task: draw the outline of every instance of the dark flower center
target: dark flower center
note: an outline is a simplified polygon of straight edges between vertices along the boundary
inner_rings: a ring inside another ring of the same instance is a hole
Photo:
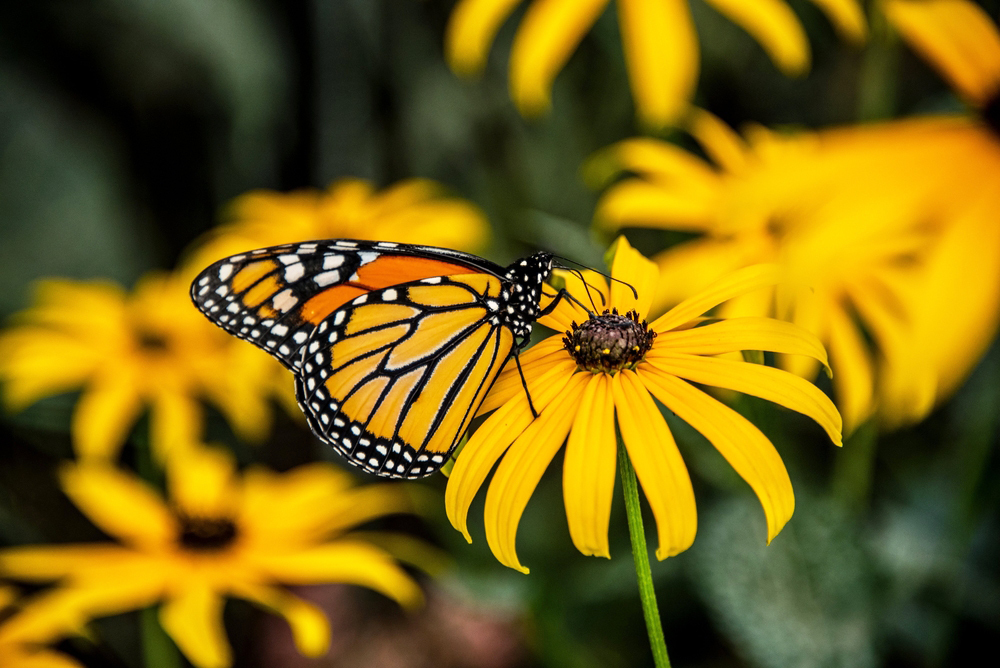
[[[982,117],[986,124],[994,133],[998,137],[1000,137],[1000,89],[986,102],[981,111]]]
[[[179,542],[182,547],[189,550],[203,552],[219,551],[231,545],[235,540],[238,532],[235,524],[232,520],[225,518],[193,517],[179,512],[178,516],[181,526]]]
[[[610,311],[606,310],[600,315],[595,315],[582,324],[572,323],[572,328],[563,339],[564,346],[576,362],[579,368],[593,372],[613,373],[628,368],[633,368],[641,361],[652,346],[656,333],[650,330],[646,321],[639,318],[637,312],[631,310],[623,316],[614,309]]]
[[[144,329],[139,329],[136,335],[139,346],[148,352],[164,352],[168,349],[169,345],[168,339],[160,333],[151,331]]]

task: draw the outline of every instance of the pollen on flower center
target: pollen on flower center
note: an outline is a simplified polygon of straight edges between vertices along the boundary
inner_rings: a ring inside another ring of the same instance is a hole
[[[195,517],[179,514],[180,525],[179,542],[182,547],[191,551],[206,552],[219,551],[231,545],[235,540],[238,532],[235,523],[227,518]]]
[[[579,368],[593,372],[613,373],[628,368],[632,368],[642,360],[651,347],[656,334],[648,328],[648,322],[640,319],[637,312],[629,311],[624,317],[614,309],[605,311],[600,315],[594,315],[582,324],[572,323],[572,328],[563,339],[565,348],[576,362]]]

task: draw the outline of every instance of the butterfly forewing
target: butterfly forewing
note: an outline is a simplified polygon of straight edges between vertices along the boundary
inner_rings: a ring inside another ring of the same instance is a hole
[[[444,249],[379,242],[337,241],[290,244],[252,251],[220,260],[203,271],[192,284],[192,297],[196,305],[207,317],[227,331],[266,350],[293,371],[298,369],[304,345],[319,323],[336,309],[358,296],[400,283],[431,277],[467,273],[470,269],[495,273],[502,269],[475,256]]]
[[[322,321],[305,347],[302,370],[296,385],[298,398],[314,432],[357,465],[380,475],[396,477],[423,477],[444,464],[514,346],[513,335],[498,317],[501,280],[485,273],[446,277],[435,277],[370,293],[349,302]]]

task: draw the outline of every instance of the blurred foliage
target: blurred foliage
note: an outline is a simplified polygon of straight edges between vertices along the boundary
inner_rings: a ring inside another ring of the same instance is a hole
[[[219,214],[235,196],[257,189],[323,188],[339,177],[366,177],[380,188],[413,176],[431,178],[482,208],[495,229],[492,246],[483,253],[501,264],[539,246],[598,267],[607,239],[595,239],[589,227],[597,197],[580,179],[580,166],[597,150],[637,133],[614,12],[605,12],[555,81],[552,114],[527,122],[516,112],[507,94],[507,60],[521,9],[501,27],[481,81],[463,82],[449,71],[442,53],[450,0],[38,0],[0,3],[0,315],[6,317],[28,305],[31,283],[48,275],[90,280],[104,276],[129,284],[149,269],[173,267],[191,242],[219,222]],[[748,400],[737,406],[770,436],[785,459],[797,492],[798,509],[789,526],[766,548],[763,519],[749,490],[694,431],[674,429],[685,459],[692,470],[702,527],[693,549],[653,566],[668,648],[676,666],[959,666],[989,655],[1000,629],[1000,351],[995,344],[959,392],[919,424],[888,434],[870,434],[870,448],[854,438],[840,452],[797,417]],[[521,523],[518,545],[530,577],[498,566],[475,521],[470,546],[448,524],[440,503],[427,521],[388,520],[439,543],[455,558],[455,568],[438,584],[430,584],[455,619],[471,608],[500,622],[462,635],[455,625],[420,625],[388,605],[366,600],[349,609],[366,622],[344,631],[343,641],[369,648],[326,663],[295,664],[263,620],[239,604],[225,609],[238,665],[363,665],[388,643],[420,639],[410,665],[641,666],[652,665],[634,582],[621,499],[614,499],[610,561],[583,557],[572,548],[561,507],[561,455],[540,485]],[[930,68],[873,21],[873,41],[861,49],[841,42],[813,3],[792,0],[813,47],[813,69],[792,80],[779,73],[756,42],[706,4],[692,3],[702,45],[702,73],[696,101],[737,129],[748,121],[772,127],[816,127],[960,108],[959,100]],[[92,540],[101,536],[58,491],[55,468],[71,455],[68,428],[76,394],[51,397],[0,421],[0,541],[4,544]],[[228,444],[242,463],[261,462],[280,470],[333,454],[319,448],[302,424],[278,411],[271,435],[260,447],[240,443],[224,420],[207,406],[206,440]],[[87,667],[143,666],[140,615],[122,615],[95,624],[92,634],[59,644]],[[649,253],[677,240],[677,234],[643,229],[632,242]],[[482,639],[497,633],[521,649],[506,654]],[[440,498],[446,481],[438,477],[423,484]],[[997,0],[979,2],[996,21]],[[482,517],[482,497],[469,514]],[[464,655],[441,647],[473,647]]]

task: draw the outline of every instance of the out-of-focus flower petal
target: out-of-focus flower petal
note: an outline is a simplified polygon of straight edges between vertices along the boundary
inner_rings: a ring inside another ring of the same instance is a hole
[[[659,542],[655,555],[661,560],[687,549],[694,540],[697,528],[697,515],[693,490],[686,467],[663,417],[643,383],[644,379],[632,371],[623,371],[612,378],[611,386],[623,441],[640,483],[656,520]]]
[[[487,541],[493,553],[502,564],[525,573],[529,570],[518,561],[515,549],[516,532],[523,512],[543,473],[565,440],[573,421],[576,403],[581,396],[586,383],[586,374],[575,374],[564,381],[559,393],[539,416],[531,422],[510,446],[496,470],[487,493],[485,508],[485,522]]]
[[[521,112],[527,115],[533,115],[549,109],[552,83],[557,73],[565,64],[585,33],[594,23],[607,4],[609,0],[534,0],[526,12],[515,38],[510,57],[510,86],[512,98]]]
[[[234,588],[233,594],[268,608],[281,615],[287,620],[292,631],[294,641],[299,652],[308,657],[315,658],[322,656],[329,649],[330,637],[329,622],[321,609],[310,603],[275,587],[244,585]]]
[[[455,7],[449,19],[445,37],[445,53],[449,64],[455,72],[465,75],[478,73],[485,67],[488,51],[500,25],[522,0],[461,0]]]
[[[224,668],[232,665],[231,650],[222,623],[223,599],[206,584],[188,582],[183,589],[174,593],[161,607],[159,617],[162,626],[189,660],[199,668]]]
[[[825,13],[842,37],[858,43],[867,37],[868,30],[863,8],[856,0],[810,0]]]
[[[167,461],[167,480],[170,498],[178,510],[191,517],[230,517],[240,501],[237,495],[235,461],[229,452],[220,448],[206,448],[198,447],[175,452]]]
[[[395,562],[387,553],[369,544],[347,540],[342,540],[294,551],[272,554],[255,554],[251,558],[255,564],[275,580],[290,584],[313,584],[325,582],[343,582],[363,586],[379,592],[407,607],[412,607],[422,602],[423,598],[420,588]]]
[[[106,459],[112,457],[125,441],[131,428],[143,407],[131,369],[113,369],[101,373],[87,388],[81,396],[75,409],[72,422],[72,431],[75,450],[81,459]]]
[[[616,445],[614,411],[610,377],[602,374],[596,374],[589,378],[577,409],[566,447],[563,472],[563,492],[569,531],[574,544],[582,554],[610,558],[608,534],[616,469]]]
[[[1000,88],[1000,38],[995,25],[983,8],[966,0],[886,0],[881,4],[885,15],[907,42],[933,65],[937,67],[956,89],[978,106],[984,104]]]
[[[776,65],[787,75],[797,75],[808,69],[810,57],[809,46],[804,32],[794,13],[782,0],[706,0],[706,2],[744,28],[765,50]]]
[[[641,121],[651,127],[660,128],[676,120],[685,110],[696,84],[699,71],[698,44],[687,0],[618,0],[618,14],[629,77],[637,112]]]
[[[794,508],[794,495],[787,471],[779,455],[769,440],[750,422],[730,408],[684,381],[661,371],[651,364],[640,364],[638,369],[644,384],[665,406],[706,437],[719,451],[736,471],[752,488],[762,504],[767,519],[768,543],[774,538],[792,515]]]
[[[133,545],[144,548],[161,549],[175,538],[177,526],[170,511],[150,487],[134,477],[125,474],[107,464],[96,463],[67,466],[61,473],[63,489],[78,507],[98,526],[110,535]]]

